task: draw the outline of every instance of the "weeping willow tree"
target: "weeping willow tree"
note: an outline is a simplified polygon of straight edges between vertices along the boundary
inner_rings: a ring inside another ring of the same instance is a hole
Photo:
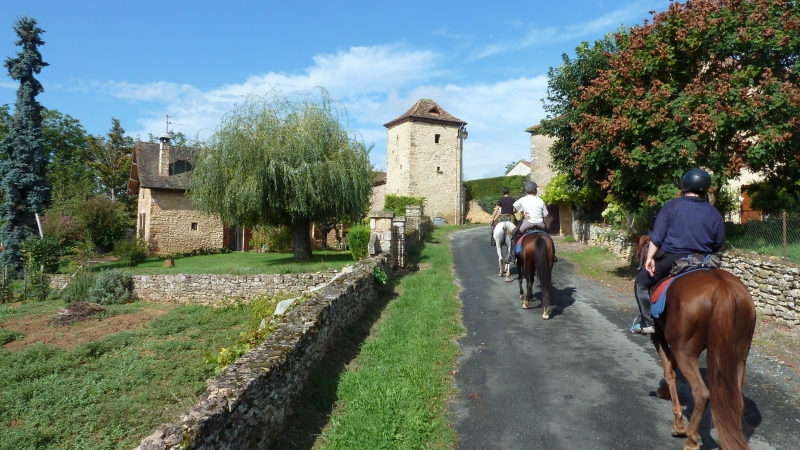
[[[317,88],[311,94],[286,97],[276,91],[266,96],[250,96],[226,114],[212,136],[200,147],[189,192],[195,206],[202,212],[219,215],[225,223],[251,227],[259,225],[287,226],[291,229],[295,262],[311,259],[310,231],[312,222],[331,218],[358,219],[368,207],[372,184],[371,167],[366,146],[348,133],[345,110],[331,99],[325,89]]]

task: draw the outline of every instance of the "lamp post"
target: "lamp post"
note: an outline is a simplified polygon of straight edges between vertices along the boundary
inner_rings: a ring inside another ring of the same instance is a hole
[[[456,176],[456,182],[457,191],[456,200],[456,216],[454,222],[459,225],[462,225],[464,221],[463,219],[464,201],[461,194],[462,190],[463,176],[463,141],[468,138],[468,133],[466,129],[466,122],[458,130],[459,143],[458,162],[458,166]]]

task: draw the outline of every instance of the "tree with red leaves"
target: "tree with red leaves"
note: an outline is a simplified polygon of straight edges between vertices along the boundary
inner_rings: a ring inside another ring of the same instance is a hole
[[[585,183],[597,183],[631,212],[646,204],[658,206],[676,195],[681,175],[690,168],[702,167],[712,172],[716,188],[745,167],[765,175],[769,183],[795,190],[800,176],[800,12],[794,2],[775,0],[699,0],[672,4],[667,11],[654,14],[652,20],[615,36],[618,52],[608,54],[609,66],[581,90],[580,98],[574,102],[577,118],[572,124],[574,134],[574,174]]]

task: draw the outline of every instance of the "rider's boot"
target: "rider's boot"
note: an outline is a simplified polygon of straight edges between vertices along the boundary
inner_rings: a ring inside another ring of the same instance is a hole
[[[635,325],[633,331],[642,334],[651,334],[655,332],[654,321],[652,317],[651,310],[650,296],[649,289],[641,283],[635,283],[635,294],[641,316],[641,320],[640,324]]]

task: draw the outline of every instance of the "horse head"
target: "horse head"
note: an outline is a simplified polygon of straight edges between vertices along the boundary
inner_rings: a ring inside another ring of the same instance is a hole
[[[633,238],[636,243],[636,255],[640,270],[643,266],[645,261],[647,248],[649,245],[651,240],[648,234],[643,235],[639,236],[634,233],[632,233]]]

